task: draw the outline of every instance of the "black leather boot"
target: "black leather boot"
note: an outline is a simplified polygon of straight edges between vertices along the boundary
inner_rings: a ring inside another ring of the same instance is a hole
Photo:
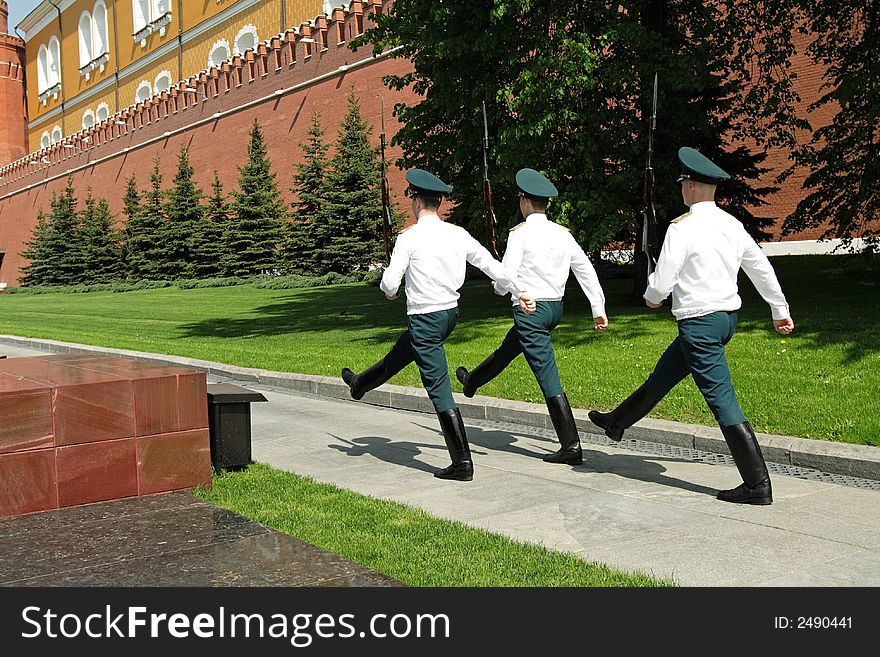
[[[463,394],[470,399],[474,396],[478,388],[484,385],[493,379],[504,370],[506,364],[501,363],[494,352],[476,366],[470,373],[465,367],[461,366],[456,369],[456,377],[463,387]]]
[[[759,444],[749,423],[747,421],[740,424],[720,428],[743,481],[741,485],[733,489],[719,491],[717,499],[728,502],[758,505],[772,505],[772,489],[769,474]]]
[[[391,378],[391,374],[385,368],[383,359],[357,375],[348,368],[343,368],[341,374],[343,381],[350,387],[350,394],[353,399],[359,400],[368,392],[372,390],[386,382]]]
[[[544,462],[577,465],[583,464],[582,450],[576,425],[567,396],[563,394],[545,399],[554,428],[561,446],[559,450],[543,457]]]
[[[438,415],[447,448],[452,462],[450,466],[434,472],[434,476],[442,479],[462,481],[472,481],[474,469],[464,426],[458,407],[437,413]]]
[[[593,410],[588,413],[589,419],[596,425],[605,430],[605,435],[615,441],[621,441],[624,431],[649,413],[660,400],[649,393],[644,383],[615,409],[608,413],[603,413]]]

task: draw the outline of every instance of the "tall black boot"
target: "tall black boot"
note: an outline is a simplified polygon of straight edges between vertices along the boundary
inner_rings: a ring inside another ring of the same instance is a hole
[[[461,366],[456,369],[456,377],[463,387],[463,394],[470,399],[474,396],[478,388],[484,385],[496,377],[505,369],[506,365],[500,361],[494,352],[469,372],[465,367]]]
[[[452,462],[450,466],[434,472],[435,477],[448,480],[469,481],[473,480],[473,464],[464,426],[458,407],[437,413],[438,415],[447,448]]]
[[[758,505],[767,505],[772,504],[772,489],[769,474],[759,444],[749,423],[748,421],[735,425],[720,428],[744,483],[734,489],[718,491],[717,499],[728,502]]]
[[[341,374],[343,381],[350,387],[350,394],[353,399],[359,400],[368,392],[383,384],[391,378],[391,374],[385,368],[383,359],[368,368],[359,374],[356,374],[348,368],[343,368]]]
[[[621,441],[624,431],[649,413],[660,400],[649,393],[645,384],[644,383],[615,409],[608,413],[603,413],[593,410],[588,413],[589,419],[596,425],[605,430],[605,435],[615,441]]]
[[[553,397],[546,398],[546,402],[552,422],[561,446],[559,450],[543,457],[544,462],[577,465],[583,464],[582,450],[576,425],[567,397],[564,393]]]

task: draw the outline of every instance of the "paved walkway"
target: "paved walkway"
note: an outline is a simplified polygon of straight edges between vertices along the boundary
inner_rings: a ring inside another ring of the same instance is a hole
[[[440,481],[430,473],[448,463],[448,457],[439,426],[423,390],[386,384],[358,402],[347,399],[342,381],[329,378],[252,370],[187,359],[0,337],[0,350],[11,357],[73,348],[157,359],[206,370],[211,381],[231,380],[263,393],[269,402],[252,404],[253,460],[368,495],[416,506],[430,513],[619,568],[673,579],[682,586],[824,586],[880,586],[880,449],[773,436],[759,436],[773,476],[775,504],[768,507],[738,506],[714,500],[717,489],[735,486],[741,479],[724,449],[720,432],[709,428],[646,420],[627,435],[634,438],[616,444],[593,432],[585,411],[576,411],[585,450],[585,465],[576,467],[546,464],[539,458],[557,447],[543,406],[479,397],[467,399],[459,395],[475,462],[475,480],[469,483]]]

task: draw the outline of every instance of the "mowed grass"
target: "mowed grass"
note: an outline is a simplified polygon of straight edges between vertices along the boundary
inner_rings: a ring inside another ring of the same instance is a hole
[[[211,490],[198,489],[195,493],[204,499],[389,576],[411,586],[428,587],[645,587],[674,586],[673,582],[654,578],[644,574],[623,572],[567,554],[519,542],[456,522],[435,518],[418,509],[361,495],[261,464],[253,464],[244,470],[215,476]]]
[[[269,290],[247,285],[225,288],[186,289],[171,288],[121,293],[0,295],[0,333],[184,356],[235,365],[337,377],[341,368],[363,369],[382,357],[406,326],[404,298],[388,302],[377,288],[358,283],[309,289]],[[776,434],[880,446],[880,262],[859,256],[786,256],[772,259],[792,309],[797,331],[785,338],[772,331],[770,311],[746,277],[741,277],[740,291],[744,301],[738,332],[726,350],[740,404],[756,430]],[[573,407],[611,409],[644,381],[677,331],[668,306],[655,311],[628,302],[631,280],[602,280],[608,302],[609,330],[601,335],[593,331],[588,303],[574,280],[569,282],[564,318],[553,336],[562,382]],[[497,347],[511,324],[509,301],[493,294],[487,278],[469,281],[462,290],[459,324],[445,344],[454,390],[461,391],[453,373],[457,364],[472,367]],[[652,417],[709,425],[715,422],[694,384],[689,378],[673,390],[651,413]],[[540,390],[522,357],[479,392],[483,395],[542,403]],[[392,383],[420,386],[417,368],[410,364]]]

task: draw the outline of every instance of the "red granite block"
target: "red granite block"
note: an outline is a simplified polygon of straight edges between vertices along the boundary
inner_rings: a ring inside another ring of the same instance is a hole
[[[134,390],[130,379],[103,383],[61,386],[56,389],[54,408],[54,421],[56,445],[67,445],[132,437],[135,435]]]
[[[57,466],[58,506],[63,507],[102,501],[137,496],[138,492],[137,477],[137,460],[135,438],[123,439],[59,447],[56,451]]]
[[[178,375],[178,428],[180,430],[208,428],[207,392],[206,373],[193,371],[188,373],[182,373]]]
[[[119,376],[109,371],[86,369],[57,360],[38,357],[23,357],[25,358],[4,359],[8,361],[0,367],[0,371],[21,376],[42,383],[53,386],[93,383],[116,380],[123,380],[128,377]]]
[[[195,430],[140,437],[137,438],[138,482],[138,494],[142,495],[190,488],[200,485],[211,487],[210,433],[206,428]]]
[[[25,379],[8,375],[0,375],[0,454],[50,447],[54,445],[52,418],[51,389],[47,386]]]
[[[58,508],[58,500],[55,476],[55,449],[43,449],[23,452],[0,454],[0,516],[11,516]]]
[[[177,375],[173,374],[168,376],[146,379],[138,379],[133,381],[135,412],[135,431],[137,436],[147,436],[172,432],[178,430],[177,391]]]

